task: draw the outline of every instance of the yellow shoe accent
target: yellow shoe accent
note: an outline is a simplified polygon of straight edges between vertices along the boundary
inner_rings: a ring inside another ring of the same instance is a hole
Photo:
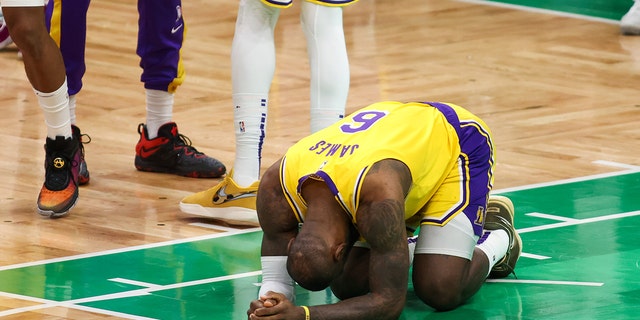
[[[232,171],[220,183],[210,189],[193,194],[182,199],[179,206],[181,211],[185,213],[204,216],[221,219],[241,220],[257,222],[256,205],[256,197],[258,189],[259,181],[256,181],[247,188],[238,186],[232,178]]]

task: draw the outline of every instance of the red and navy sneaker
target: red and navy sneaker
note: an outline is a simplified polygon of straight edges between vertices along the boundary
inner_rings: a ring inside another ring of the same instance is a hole
[[[170,173],[188,177],[199,178],[218,178],[225,174],[226,168],[223,163],[200,152],[196,148],[191,145],[191,140],[187,137],[178,133],[177,125],[173,122],[169,122],[159,128],[157,137],[153,139],[149,139],[146,125],[141,123],[138,127],[138,131],[140,138],[136,146],[135,166],[137,170],[149,172]]]

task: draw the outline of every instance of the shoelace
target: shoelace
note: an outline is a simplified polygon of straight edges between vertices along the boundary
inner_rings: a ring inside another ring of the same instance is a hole
[[[54,171],[52,171],[47,173],[46,178],[46,184],[51,187],[55,190],[66,187],[63,182],[66,178],[66,174],[71,174],[72,168],[76,167],[80,164],[73,159],[71,159],[63,153],[57,152],[52,154],[47,160],[48,164],[47,167]],[[53,161],[58,158],[62,158],[68,164],[64,167],[59,169],[54,167]],[[60,170],[64,170],[64,175],[60,174]]]
[[[176,138],[176,145],[182,146],[194,153],[200,155],[204,154],[205,153],[199,151],[194,147],[192,145],[192,141],[186,136],[182,134],[178,133],[177,137]]]
[[[87,134],[83,134],[85,133],[81,134],[80,135],[78,138],[80,142],[80,149],[82,157],[84,158],[84,144],[88,144],[92,141],[91,137]],[[86,141],[85,142],[85,137],[88,140]]]

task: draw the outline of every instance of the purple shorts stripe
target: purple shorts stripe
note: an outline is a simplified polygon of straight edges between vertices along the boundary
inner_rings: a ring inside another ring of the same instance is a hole
[[[46,24],[55,40],[59,42],[60,50],[62,54],[66,71],[68,90],[69,95],[76,95],[81,89],[83,84],[82,79],[86,70],[85,59],[86,27],[87,11],[91,0],[62,1],[58,0],[49,1],[46,10]]]
[[[436,108],[444,114],[447,120],[455,129],[458,135],[461,151],[460,159],[462,168],[468,168],[468,172],[462,169],[461,183],[469,188],[463,188],[462,200],[469,199],[460,203],[468,203],[462,210],[471,222],[473,226],[475,235],[481,236],[483,227],[484,219],[478,216],[479,212],[484,213],[486,210],[488,195],[492,187],[492,180],[494,160],[494,150],[490,135],[480,123],[470,120],[460,121],[454,109],[447,105],[442,103],[429,102],[426,103]],[[453,213],[458,212],[461,206],[450,211]],[[444,222],[451,217],[446,217]]]

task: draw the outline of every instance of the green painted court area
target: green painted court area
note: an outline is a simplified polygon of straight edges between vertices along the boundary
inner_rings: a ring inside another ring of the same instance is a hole
[[[516,225],[523,239],[524,251],[516,269],[517,276],[486,284],[467,304],[451,312],[437,313],[416,299],[410,286],[407,305],[401,319],[636,319],[640,302],[640,234],[637,229],[640,224],[640,172],[631,170],[615,174],[499,191],[512,199],[516,207]],[[0,296],[32,301],[33,306],[0,311],[0,317],[58,305],[133,319],[246,319],[245,312],[250,301],[257,296],[260,274],[259,249],[262,231],[254,229],[174,242],[14,266],[0,267]],[[297,303],[307,305],[325,304],[338,301],[329,291],[311,292],[297,287]]]
[[[615,20],[619,20],[629,9],[633,5],[633,0],[486,0],[489,2],[501,3],[527,7],[536,8],[555,11],[594,17]]]
[[[640,171],[628,170],[621,173],[499,191],[513,200],[516,208],[516,224],[524,243],[523,254],[516,269],[517,276],[486,283],[468,303],[451,312],[437,313],[415,298],[410,285],[407,304],[400,319],[638,319],[640,298]],[[0,316],[19,315],[24,312],[60,306],[131,319],[246,319],[245,313],[250,301],[256,298],[260,279],[260,230],[254,229],[199,238],[18,265],[0,267],[0,296],[27,301],[26,306],[18,309],[0,309]],[[608,19],[618,20],[631,6],[631,0],[503,0],[491,2],[519,5]],[[310,305],[332,303],[338,300],[328,291],[312,292],[297,288],[297,304]]]

